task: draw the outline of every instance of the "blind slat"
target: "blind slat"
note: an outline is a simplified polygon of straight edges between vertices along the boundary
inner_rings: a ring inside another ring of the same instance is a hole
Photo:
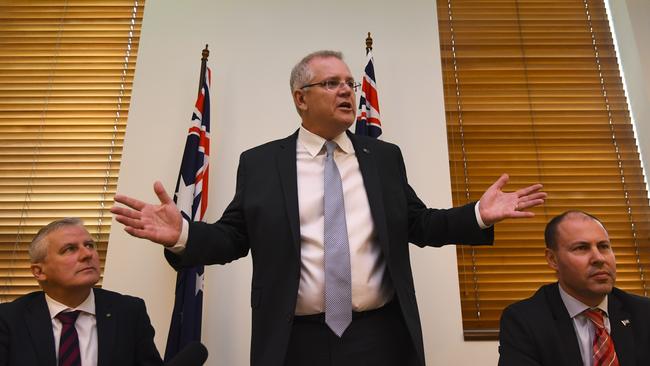
[[[61,217],[79,217],[84,221],[91,235],[96,239],[102,268],[105,259],[111,220],[110,208],[115,193],[137,56],[144,2],[129,0],[37,0],[33,1],[7,0],[0,5],[0,133],[3,137],[0,141],[0,282],[0,301],[8,301],[38,288],[29,268],[28,244],[35,233],[46,224]]]
[[[437,2],[445,100],[453,205],[461,205],[480,198],[483,192],[504,172],[512,177],[508,189],[515,190],[537,182],[543,183],[548,196],[544,206],[534,208],[535,218],[523,220],[508,220],[496,226],[494,247],[457,246],[457,254],[464,332],[466,339],[497,339],[498,321],[503,308],[513,302],[532,295],[541,284],[555,281],[555,276],[545,262],[543,231],[549,219],[569,209],[581,209],[600,217],[608,229],[618,261],[618,286],[629,291],[643,294],[647,285],[643,271],[650,263],[650,207],[637,146],[603,0],[580,0],[520,0],[516,2],[493,0],[451,0]]]

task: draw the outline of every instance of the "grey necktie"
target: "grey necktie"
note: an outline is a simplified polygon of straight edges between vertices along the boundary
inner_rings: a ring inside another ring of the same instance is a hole
[[[325,257],[324,261],[325,273],[325,321],[332,331],[340,337],[344,332],[352,320],[350,255],[341,177],[333,157],[337,144],[331,140],[325,143],[327,153],[324,166],[324,247]]]

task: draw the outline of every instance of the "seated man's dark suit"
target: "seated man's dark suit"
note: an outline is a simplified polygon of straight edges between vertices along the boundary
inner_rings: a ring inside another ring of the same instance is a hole
[[[532,297],[508,306],[502,314],[500,327],[499,366],[505,366],[583,366],[578,341],[572,320],[561,298],[557,282],[541,287]],[[650,299],[630,294],[615,288],[608,296],[608,310],[611,327],[611,334],[620,366],[643,366],[650,365]]]
[[[292,329],[301,272],[300,253],[301,244],[297,187],[296,133],[286,138],[271,142],[244,152],[240,158],[235,196],[220,220],[213,224],[191,223],[186,249],[181,256],[165,251],[166,257],[175,268],[199,264],[223,264],[245,256],[251,251],[253,266],[251,297],[252,317],[251,365],[277,366],[283,365]],[[381,248],[403,317],[410,334],[415,351],[412,359],[404,361],[403,365],[424,365],[424,348],[409,256],[409,242],[422,246],[439,246],[449,243],[474,243],[490,244],[493,240],[493,229],[481,230],[476,220],[473,204],[447,210],[427,209],[408,184],[404,163],[399,148],[395,145],[371,138],[355,136],[348,133],[354,147],[368,198],[377,241]],[[437,281],[445,279],[431,279],[432,285]]]
[[[143,300],[109,291],[94,288],[98,349],[98,366],[155,366],[162,365],[162,361],[153,341],[154,333]],[[50,315],[44,293],[39,291],[23,296],[10,303],[0,304],[0,366],[56,366],[55,344]]]

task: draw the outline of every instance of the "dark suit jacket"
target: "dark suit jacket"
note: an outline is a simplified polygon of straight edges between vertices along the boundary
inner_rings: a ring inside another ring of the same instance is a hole
[[[499,366],[583,366],[577,338],[572,321],[560,296],[558,284],[554,283],[541,287],[532,297],[510,305],[504,311],[501,318],[499,351],[500,353]],[[630,294],[616,288],[608,295],[608,310],[611,327],[611,333],[620,366],[643,366],[650,365],[650,299]]]
[[[153,341],[154,333],[143,300],[109,291],[95,288],[95,306],[98,343],[98,366],[145,366],[162,365],[162,361]],[[10,303],[0,304],[0,366],[56,366],[55,344],[50,315],[43,291],[38,291],[23,296]]]
[[[223,264],[247,255],[251,250],[253,265],[251,297],[252,317],[251,365],[283,365],[292,327],[300,276],[300,232],[297,185],[296,149],[297,132],[288,137],[259,146],[243,153],[240,158],[235,196],[219,221],[213,224],[191,223],[186,250],[180,257],[166,250],[165,256],[175,268],[200,264]],[[405,360],[404,365],[424,365],[424,350],[407,243],[438,246],[450,243],[492,243],[493,229],[480,230],[475,218],[474,204],[448,210],[427,209],[409,185],[401,152],[397,146],[378,140],[349,134],[354,147],[367,193],[378,242],[382,250],[416,353],[411,360]]]

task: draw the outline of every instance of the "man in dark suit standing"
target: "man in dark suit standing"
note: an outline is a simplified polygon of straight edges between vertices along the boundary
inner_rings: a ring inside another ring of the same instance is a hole
[[[93,240],[80,219],[67,218],[52,222],[40,230],[31,243],[29,249],[32,272],[43,290],[23,296],[10,303],[0,304],[0,366],[96,366],[153,366],[162,365],[162,361],[153,341],[154,331],[146,311],[144,302],[140,299],[92,287],[99,281],[100,271],[98,254]]]
[[[557,272],[558,282],[541,287],[532,297],[511,305],[504,310],[501,320],[499,366],[589,366],[593,365],[632,366],[650,365],[650,299],[627,293],[614,287],[616,276],[616,265],[614,253],[606,229],[596,217],[580,211],[569,211],[552,219],[547,225],[545,233],[547,263]]]
[[[254,262],[251,295],[252,318],[251,365],[425,365],[424,350],[407,244],[439,246],[450,243],[489,244],[493,241],[492,224],[507,217],[529,217],[533,214],[524,210],[543,202],[545,195],[537,184],[508,194],[501,191],[508,178],[504,174],[483,196],[480,202],[448,210],[429,209],[421,202],[407,182],[405,167],[399,147],[379,140],[351,135],[347,130],[355,119],[355,91],[358,86],[339,52],[319,51],[306,56],[291,71],[290,86],[295,106],[302,121],[300,128],[290,136],[241,153],[235,196],[220,220],[213,224],[189,223],[181,218],[176,207],[159,182],[153,185],[161,204],[153,205],[119,194],[114,199],[129,208],[114,206],[112,211],[129,234],[163,244],[168,261],[176,268],[201,264],[223,264],[247,255],[250,250]]]

